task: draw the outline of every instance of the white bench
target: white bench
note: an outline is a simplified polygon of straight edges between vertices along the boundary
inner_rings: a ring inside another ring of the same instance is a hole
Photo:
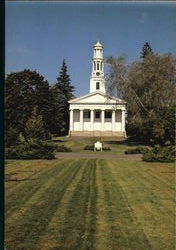
[[[98,150],[102,152],[102,143],[98,141],[95,143],[94,144],[94,151]]]

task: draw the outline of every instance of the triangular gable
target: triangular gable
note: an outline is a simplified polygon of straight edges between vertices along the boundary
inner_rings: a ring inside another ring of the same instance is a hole
[[[118,98],[113,97],[105,94],[99,91],[95,92],[93,92],[86,95],[82,96],[81,97],[70,100],[69,103],[98,103],[124,103],[124,101]]]

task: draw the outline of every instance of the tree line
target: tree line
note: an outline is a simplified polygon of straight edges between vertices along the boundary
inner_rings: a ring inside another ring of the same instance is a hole
[[[176,81],[176,57],[169,53],[161,55],[153,51],[149,43],[145,43],[142,49],[140,59],[130,64],[126,63],[126,56],[121,56],[117,58],[113,57],[107,58],[107,64],[109,65],[109,69],[107,77],[108,92],[124,99],[127,103],[127,122],[126,126],[128,135],[132,138],[141,143],[152,145],[173,145],[175,141],[175,105],[176,91],[175,87]]]
[[[5,141],[7,146],[16,145],[19,140],[19,135],[27,138],[30,136],[45,140],[50,139],[53,134],[61,136],[68,134],[69,126],[69,107],[68,100],[73,97],[74,88],[71,84],[70,76],[69,76],[65,60],[63,60],[60,72],[55,84],[51,87],[45,78],[37,72],[28,69],[18,72],[11,73],[7,75],[5,83]]]
[[[106,83],[108,92],[127,101],[127,135],[141,143],[152,145],[166,145],[174,144],[175,136],[175,94],[176,72],[176,58],[171,54],[159,54],[154,52],[149,43],[145,43],[140,56],[138,60],[130,64],[126,63],[126,56],[114,57],[108,57],[106,61],[109,70],[108,71]],[[51,134],[61,136],[67,135],[69,128],[69,107],[68,100],[74,97],[74,88],[72,85],[65,60],[63,60],[62,66],[58,77],[54,85],[50,86],[43,76],[36,72],[26,69],[20,72],[11,73],[6,77],[5,94],[5,138],[7,146],[16,145],[21,137],[22,136],[26,139],[32,136],[44,140],[51,138]]]

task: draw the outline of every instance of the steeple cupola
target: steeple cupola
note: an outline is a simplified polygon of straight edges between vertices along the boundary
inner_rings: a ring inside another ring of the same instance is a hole
[[[104,67],[103,50],[103,45],[99,42],[101,41],[97,41],[95,45],[93,47],[93,52],[92,67],[92,71],[90,79],[90,93],[96,91],[100,91],[104,93],[105,93],[105,88],[104,71]]]

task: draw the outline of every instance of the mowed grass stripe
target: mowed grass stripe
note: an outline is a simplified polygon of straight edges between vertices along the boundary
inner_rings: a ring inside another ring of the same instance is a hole
[[[128,201],[132,204],[142,203],[148,201],[153,206],[152,211],[154,213],[166,216],[168,220],[172,217],[169,212],[169,206],[168,209],[164,206],[162,200],[167,198],[168,200],[173,201],[174,206],[174,189],[173,180],[167,184],[164,180],[163,182],[164,177],[159,177],[160,171],[159,168],[157,173],[155,173],[156,169],[155,164],[149,168],[144,168],[145,164],[146,163],[142,163],[144,167],[139,163],[130,162],[130,167],[123,169],[118,169],[111,167],[111,171],[112,171],[116,180],[119,180],[122,185],[124,190],[125,190],[128,197]],[[158,178],[153,177],[154,173],[158,176]],[[112,162],[111,166],[114,165],[115,162]],[[172,213],[173,215],[173,210]]]
[[[16,245],[16,250],[20,249],[37,249],[37,243],[40,236],[44,232],[47,227],[50,220],[57,209],[57,207],[65,192],[67,188],[70,184],[77,174],[81,167],[81,164],[78,164],[78,161],[73,161],[66,171],[65,175],[60,175],[59,170],[57,175],[54,173],[55,176],[49,180],[50,186],[45,189],[45,185],[43,185],[43,188],[40,188],[41,193],[37,192],[31,199],[30,202],[26,203],[25,213],[20,217],[19,215],[13,223],[6,223],[7,231],[8,236],[8,232],[12,234],[13,232],[13,236],[9,241],[7,237],[7,248],[11,250],[10,246],[13,246],[14,241]]]
[[[58,173],[64,170],[65,172],[66,168],[73,162],[68,160],[68,161],[56,163],[57,164],[52,164],[46,169],[35,174],[36,178],[31,180],[31,179],[21,182],[13,189],[8,191],[6,195],[6,201],[5,205],[6,215],[8,217],[13,214],[14,211],[19,209],[19,207],[20,207],[32,197],[34,193],[36,193],[40,188],[46,182],[50,176],[53,176]],[[22,194],[20,198],[19,200],[19,196],[20,192]],[[14,185],[15,187],[15,182]]]
[[[25,180],[26,180],[30,179],[28,178],[35,179],[31,177],[34,176],[35,176],[36,173],[44,170],[47,166],[51,164],[51,162],[42,160],[32,160],[32,164],[31,161],[19,160],[14,160],[16,161],[9,160],[11,161],[6,161],[5,170],[5,187],[6,193],[13,192],[15,192],[15,188],[19,185]],[[14,167],[13,165],[14,162]]]
[[[68,187],[62,198],[62,199],[58,205],[57,210],[53,215],[52,219],[51,219],[49,224],[45,231],[41,236],[38,243],[38,248],[41,249],[45,250],[52,249],[55,247],[59,248],[60,246],[58,239],[58,229],[60,226],[60,225],[64,224],[64,219],[66,215],[69,204],[69,201],[71,197],[73,192],[78,184],[82,178],[83,173],[87,167],[88,160],[84,160],[83,164],[82,161],[78,162],[78,164],[81,164],[81,168],[73,180]]]
[[[39,162],[35,160],[33,160],[34,162],[34,164],[30,166],[30,165],[25,162],[25,166],[21,166],[21,162],[19,159],[19,162],[20,168],[17,170],[13,172],[14,176],[12,179],[15,179],[16,181],[9,180],[8,179],[7,184],[11,184],[9,183],[10,181],[12,185],[10,186],[8,190],[7,195],[9,195],[17,191],[18,191],[19,186],[23,185],[26,186],[26,181],[35,180],[33,181],[37,180],[37,177],[43,173],[45,173],[49,170],[54,168],[56,166],[61,164],[62,166],[62,161],[65,165],[65,161],[62,159],[58,160],[60,161],[54,161],[54,160],[46,164],[46,162],[44,161]],[[8,167],[9,167],[7,164],[6,168],[6,172],[10,173],[9,172]]]
[[[150,243],[152,249],[173,249],[174,243],[174,222],[173,218],[174,206],[174,202],[168,198],[170,200],[164,200],[167,196],[168,192],[174,197],[174,193],[169,191],[168,185],[163,186],[163,182],[159,183],[158,177],[155,184],[155,179],[151,178],[150,172],[156,171],[155,165],[145,168],[144,169],[145,163],[143,163],[143,167],[139,164],[134,163],[131,162],[129,167],[125,169],[119,167],[118,162],[113,161],[109,161],[109,165],[115,179],[122,186],[126,196],[127,201],[131,206],[135,215],[147,237]],[[161,175],[158,167],[158,175]],[[172,180],[169,185],[173,186]],[[161,191],[157,190],[161,187]],[[169,238],[169,241],[165,240]],[[160,239],[158,242],[158,237]],[[164,176],[161,177],[164,178]]]
[[[96,249],[95,242],[96,238],[95,238],[97,219],[97,198],[98,194],[97,185],[97,179],[96,172],[97,164],[97,160],[92,160],[93,162],[93,167],[90,180],[90,184],[89,189],[90,189],[89,196],[87,211],[86,222],[85,226],[86,226],[85,230],[84,239],[81,249],[86,250],[92,250]]]
[[[117,180],[115,180],[111,172],[107,161],[100,161],[100,166],[102,181],[102,185],[104,193],[104,205],[106,209],[106,220],[109,226],[108,235],[108,240],[109,249],[121,249],[125,250],[132,249],[138,249],[142,250],[143,249],[148,250],[146,249],[151,249],[149,242],[143,230],[137,220],[130,205],[127,200],[124,192],[122,188],[119,184]]]
[[[54,249],[71,249],[75,250],[84,249],[94,250],[95,248],[94,243],[95,245],[95,239],[94,241],[96,226],[96,201],[97,197],[96,178],[96,160],[89,160],[82,174],[82,177],[77,184],[71,194],[67,205],[62,224],[58,225],[58,232],[57,241],[60,247]]]
[[[21,182],[21,181],[26,180],[31,177],[34,176],[40,172],[45,171],[45,169],[50,168],[51,164],[53,165],[56,164],[56,160],[49,161],[43,160],[34,160],[30,161],[24,160],[20,160],[12,161],[12,160],[6,162],[5,170],[6,180],[6,189],[9,193],[9,189],[17,187]],[[64,160],[62,159],[58,161],[60,162]]]

